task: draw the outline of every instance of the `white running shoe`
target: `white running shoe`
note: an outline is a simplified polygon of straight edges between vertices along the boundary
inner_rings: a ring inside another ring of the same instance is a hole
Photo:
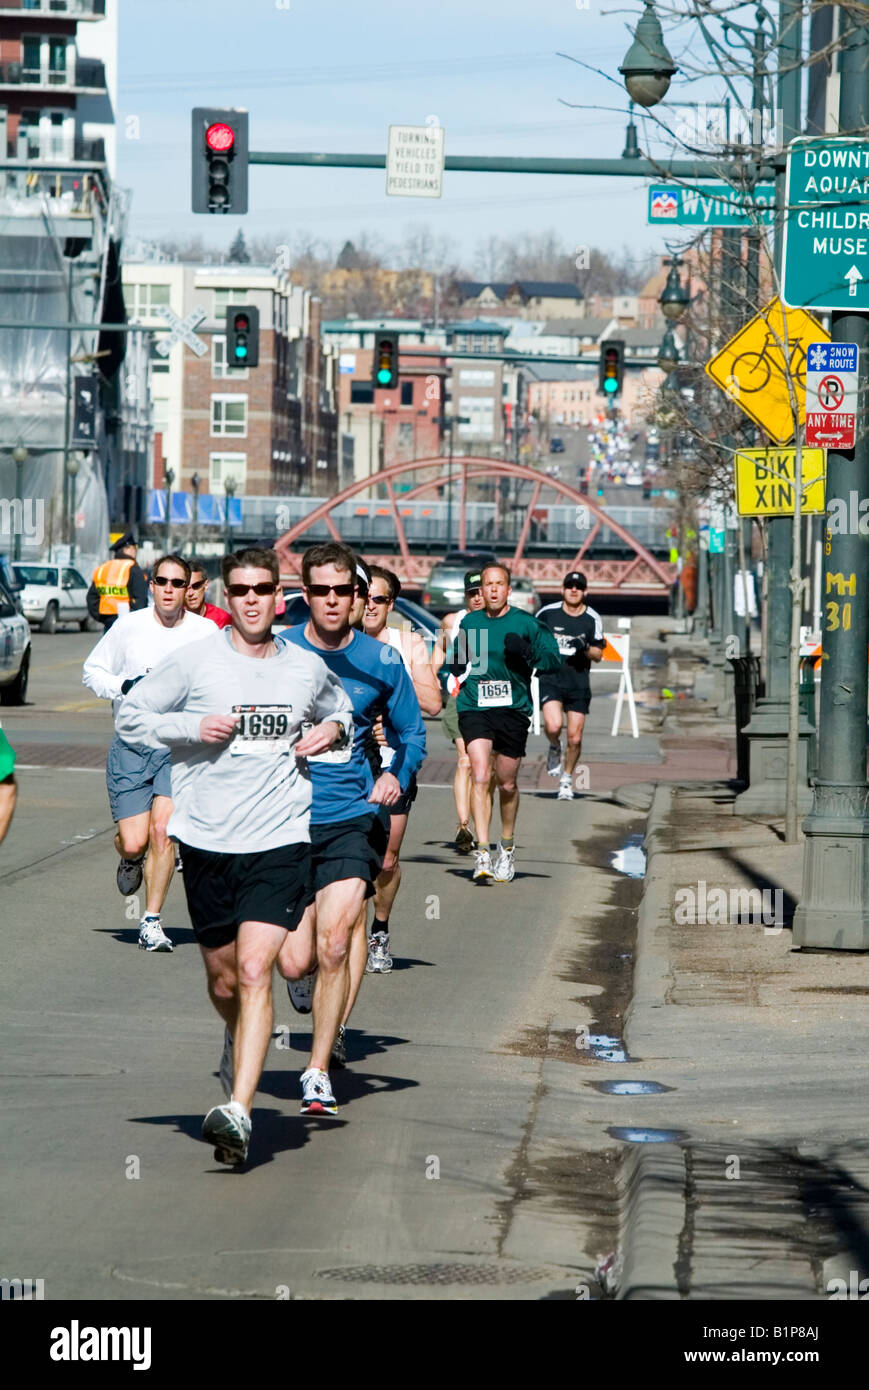
[[[170,938],[163,932],[160,916],[146,916],[141,921],[138,942],[139,949],[151,952],[172,952],[174,948]]]
[[[340,1025],[332,1048],[330,1061],[332,1065],[341,1068],[345,1067],[347,1059],[346,1054],[346,1029],[344,1024]]]
[[[328,1115],[337,1115],[337,1104],[333,1095],[328,1073],[315,1069],[309,1069],[301,1076],[302,1094],[301,1114]]]
[[[562,768],[562,752],[560,740],[557,745],[550,743],[547,755],[546,773],[552,777],[557,777],[561,774]]]
[[[475,850],[475,866],[472,878],[474,882],[485,882],[493,877],[493,872],[491,856],[488,850]]]
[[[216,1161],[232,1165],[242,1164],[247,1159],[251,1130],[251,1120],[239,1102],[231,1101],[227,1104],[212,1108],[207,1114],[203,1122],[202,1131],[202,1138],[215,1145],[215,1157]]]
[[[494,869],[494,878],[496,882],[509,882],[514,878],[515,870],[514,859],[515,849],[507,850],[500,844],[498,854]]]
[[[561,801],[565,801],[574,799],[574,793],[571,776],[565,773],[561,778],[557,795],[557,799]]]
[[[224,1044],[219,1066],[219,1079],[227,1099],[231,1100],[234,1073],[233,1052],[233,1040],[227,1026],[225,1032]]]
[[[368,957],[364,973],[390,973],[393,967],[393,962],[389,952],[389,942],[390,938],[388,933],[375,932],[370,935],[368,946]]]
[[[308,1014],[312,1012],[313,995],[316,976],[316,969],[298,980],[287,980],[287,988],[291,1004],[296,1011],[302,1014]]]

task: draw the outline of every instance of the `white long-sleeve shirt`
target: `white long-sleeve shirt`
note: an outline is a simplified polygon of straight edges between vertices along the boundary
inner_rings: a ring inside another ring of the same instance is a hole
[[[187,611],[180,622],[170,627],[162,624],[152,607],[121,616],[106,632],[85,661],[83,669],[83,683],[100,698],[113,699],[113,711],[116,723],[121,700],[121,687],[124,681],[144,675],[170,654],[182,647],[213,635],[214,623]]]
[[[171,748],[173,813],[168,824],[168,834],[196,848],[222,853],[242,854],[308,841],[312,789],[310,772],[304,760],[297,760],[294,749],[304,723],[338,722],[352,741],[353,729],[352,704],[341,683],[320,657],[293,644],[280,645],[276,654],[261,660],[238,652],[232,644],[230,628],[219,631],[208,621],[211,635],[204,643],[177,651],[125,696],[116,722],[120,738],[134,746]],[[200,725],[206,715],[235,713],[240,719],[232,739],[218,744],[201,742]]]

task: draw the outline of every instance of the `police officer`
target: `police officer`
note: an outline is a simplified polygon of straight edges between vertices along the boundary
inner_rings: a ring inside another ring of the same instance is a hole
[[[88,591],[87,602],[89,616],[103,624],[104,631],[108,630],[119,616],[148,607],[148,586],[143,572],[136,563],[137,543],[128,531],[111,548],[113,558],[103,563],[94,571],[92,583]]]

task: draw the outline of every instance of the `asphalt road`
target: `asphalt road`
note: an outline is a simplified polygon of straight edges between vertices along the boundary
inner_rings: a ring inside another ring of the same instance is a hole
[[[222,1096],[216,1076],[223,1030],[209,1003],[179,880],[172,885],[164,920],[177,948],[173,955],[147,955],[136,948],[138,905],[117,894],[111,821],[100,767],[76,765],[65,750],[92,750],[92,765],[111,735],[110,712],[79,686],[81,659],[95,638],[63,634],[36,638],[30,708],[2,711],[12,743],[42,752],[20,768],[20,807],[0,857],[5,966],[0,984],[5,1152],[0,1194],[5,1214],[2,1277],[42,1278],[47,1299],[334,1298],[573,1298],[591,1288],[595,1256],[616,1246],[613,1177],[617,1150],[591,1088],[608,1067],[576,1049],[577,1029],[618,1030],[627,1003],[634,915],[640,884],[612,869],[612,855],[643,822],[602,794],[557,804],[552,790],[526,795],[520,813],[516,878],[511,885],[472,886],[469,861],[453,854],[453,798],[447,785],[424,785],[409,825],[401,892],[392,918],[395,971],[365,981],[348,1036],[349,1067],[334,1077],[340,1115],[328,1121],[300,1117],[298,1078],[307,1054],[309,1022],[292,1013],[281,982],[276,983],[276,1031],[257,1101],[250,1161],[242,1172],[220,1168],[198,1136],[203,1113]],[[433,767],[446,767],[449,750],[437,724],[428,724]]]

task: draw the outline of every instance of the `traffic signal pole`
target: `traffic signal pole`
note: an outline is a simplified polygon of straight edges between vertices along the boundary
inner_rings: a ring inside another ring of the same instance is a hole
[[[818,766],[812,810],[804,825],[806,837],[802,897],[794,916],[793,945],[827,949],[869,950],[869,792],[866,775],[867,693],[867,643],[869,639],[869,539],[854,529],[841,534],[825,530],[824,611]],[[857,343],[860,354],[856,449],[848,452],[828,450],[826,494],[828,516],[832,499],[842,499],[847,517],[858,511],[850,505],[854,492],[861,501],[869,496],[869,411],[867,407],[867,372],[869,352],[869,315],[832,313],[832,341]],[[862,16],[842,8],[842,22],[851,26],[840,59],[840,131],[864,131],[869,123],[869,34]]]
[[[586,159],[524,157],[448,156],[444,160],[445,170],[450,171],[560,175],[590,175],[597,176],[663,179],[671,178],[683,181],[729,181],[733,174],[733,167],[730,161],[692,160],[678,160],[662,163],[642,158]],[[252,151],[246,156],[249,164],[282,166],[335,167],[365,169],[386,169],[386,155],[371,154]],[[774,173],[765,167],[758,170],[758,181],[769,181]]]

